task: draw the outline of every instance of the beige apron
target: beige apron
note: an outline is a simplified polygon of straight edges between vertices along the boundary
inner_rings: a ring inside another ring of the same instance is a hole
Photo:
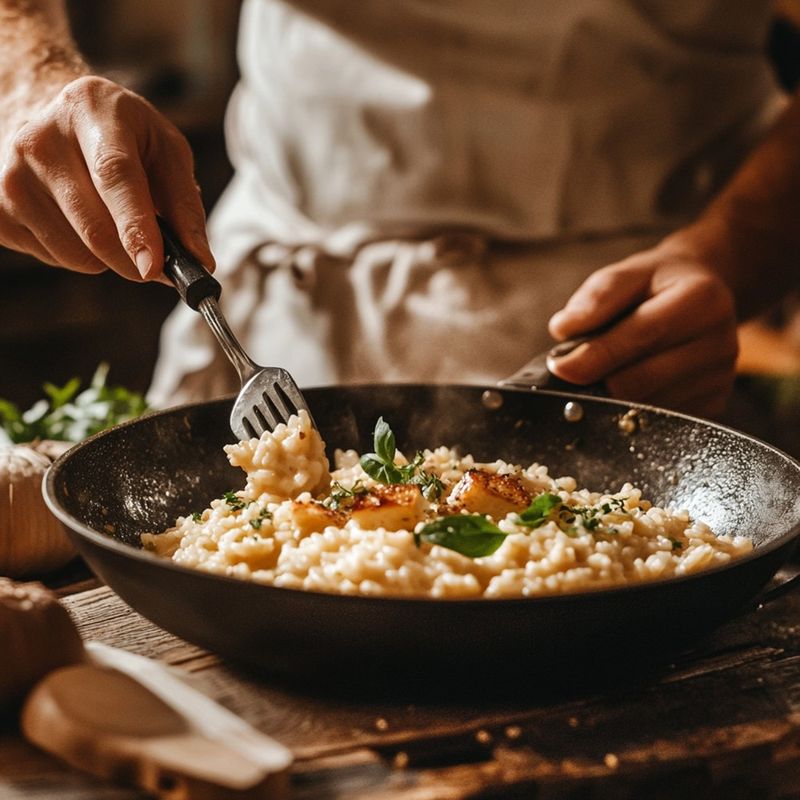
[[[651,244],[701,209],[774,117],[782,101],[762,52],[771,6],[767,0],[742,0],[732,9],[724,0],[427,0],[399,3],[393,0],[245,0],[238,43],[242,75],[229,107],[225,128],[236,174],[211,217],[210,231],[223,289],[223,309],[246,348],[259,363],[288,367],[302,386],[369,380],[490,382],[510,373],[551,343],[545,322],[590,272]],[[160,406],[236,390],[236,377],[196,313],[178,307],[165,325],[150,400]]]

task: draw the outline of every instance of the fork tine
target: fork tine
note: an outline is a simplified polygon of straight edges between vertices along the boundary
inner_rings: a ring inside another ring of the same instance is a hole
[[[261,432],[274,429],[275,425],[269,420],[267,418],[262,409],[258,405],[254,405],[252,411],[258,423]]]

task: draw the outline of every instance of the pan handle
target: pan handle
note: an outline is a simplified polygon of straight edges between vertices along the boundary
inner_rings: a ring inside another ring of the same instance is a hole
[[[580,345],[597,335],[596,331],[593,336],[584,336],[562,342],[545,352],[539,354],[512,375],[498,382],[498,386],[502,388],[513,388],[533,391],[545,389],[550,390],[574,392],[599,396],[608,396],[604,383],[597,383],[585,386],[573,384],[563,380],[552,374],[547,367],[547,359],[551,356],[556,357],[565,355]]]
[[[751,610],[758,609],[774,601],[790,592],[800,588],[800,565],[795,564],[791,564],[786,566],[777,573],[778,582],[768,589],[757,596],[750,607],[745,610]]]

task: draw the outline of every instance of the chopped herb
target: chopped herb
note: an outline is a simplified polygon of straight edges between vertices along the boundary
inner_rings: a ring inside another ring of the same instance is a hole
[[[336,481],[332,484],[332,491],[329,497],[322,501],[324,505],[334,510],[350,506],[355,497],[368,494],[370,489],[364,485],[361,480],[357,480],[352,487],[348,489],[340,483]]]
[[[259,531],[261,527],[264,520],[272,520],[272,513],[268,509],[264,508],[260,512],[256,517],[251,519],[249,523],[252,528]]]
[[[672,537],[668,537],[672,545],[672,551],[683,549],[683,544],[679,540]]]
[[[192,520],[195,522],[200,522],[202,518],[202,516],[201,512],[193,512],[191,515]]]
[[[456,515],[437,519],[427,524],[414,535],[418,547],[421,540],[450,549],[468,557],[475,558],[491,555],[500,547],[507,535],[482,515]]]
[[[419,486],[423,495],[427,500],[432,502],[440,499],[444,490],[444,485],[438,476],[433,473],[421,470],[408,482]]]
[[[545,493],[536,497],[526,509],[518,515],[520,524],[526,527],[535,528],[539,527],[549,519],[552,511],[562,505],[561,498],[557,495]],[[574,521],[574,517],[565,521],[571,522]]]
[[[221,499],[223,499],[228,506],[233,510],[240,510],[246,507],[248,504],[233,491],[229,491],[224,494]]]

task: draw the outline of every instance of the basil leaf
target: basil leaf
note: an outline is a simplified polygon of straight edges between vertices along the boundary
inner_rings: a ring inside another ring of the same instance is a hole
[[[388,484],[403,483],[402,475],[398,467],[391,463],[387,463],[380,459],[376,454],[370,453],[362,456],[360,460],[360,464],[363,470],[374,480],[380,483]]]
[[[476,558],[491,555],[501,546],[507,536],[485,517],[480,515],[456,515],[437,519],[423,527],[417,534],[420,539],[455,551],[470,558]]]
[[[394,462],[396,447],[396,443],[394,434],[389,425],[380,417],[377,422],[374,431],[374,447],[375,455],[382,461],[390,464]]]
[[[518,515],[518,523],[524,526],[532,528],[536,528],[548,521],[551,512],[562,504],[561,498],[557,495],[544,493],[533,500],[527,509],[522,512]]]

